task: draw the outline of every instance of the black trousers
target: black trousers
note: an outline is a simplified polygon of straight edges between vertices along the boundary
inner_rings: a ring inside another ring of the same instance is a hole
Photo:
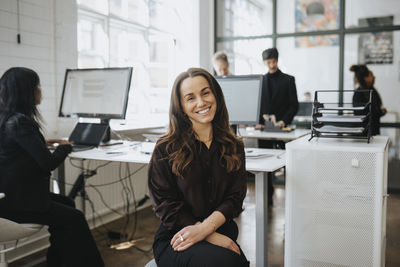
[[[51,199],[50,206],[48,210],[44,212],[13,212],[15,211],[0,212],[0,217],[6,218],[19,223],[35,223],[49,226],[48,230],[50,233],[50,246],[47,253],[47,266],[52,267],[72,267],[89,266],[98,267],[105,266],[92,236],[85,217],[82,212],[76,209],[74,201],[67,197],[51,193],[50,197]]]
[[[238,254],[229,249],[218,246],[205,241],[198,242],[184,251],[178,252],[173,250],[172,246],[170,245],[170,241],[176,232],[169,231],[162,223],[155,236],[153,247],[154,256],[158,267],[220,267],[224,266],[235,267],[249,267],[249,262],[246,258],[242,250],[240,249],[241,255]],[[236,223],[233,221],[228,221],[216,231],[229,237],[236,242],[238,234],[238,229]]]

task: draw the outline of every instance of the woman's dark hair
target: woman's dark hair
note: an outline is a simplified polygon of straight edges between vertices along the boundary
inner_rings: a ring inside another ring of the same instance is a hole
[[[41,117],[36,106],[36,99],[37,89],[40,84],[40,80],[38,74],[34,71],[30,69],[22,67],[14,67],[7,70],[0,79],[0,127],[2,127],[9,117],[16,113],[21,113],[32,119],[36,123],[39,128],[40,126]]]
[[[172,167],[173,173],[183,178],[184,169],[193,161],[196,148],[195,142],[196,135],[192,127],[192,123],[183,110],[181,102],[181,93],[180,89],[182,83],[185,79],[200,76],[206,79],[216,99],[217,109],[212,123],[213,129],[213,140],[221,143],[221,154],[220,161],[225,167],[228,173],[239,169],[241,164],[239,156],[237,152],[237,145],[240,141],[233,133],[230,127],[228,113],[221,87],[212,75],[204,69],[198,68],[191,68],[184,72],[179,74],[174,83],[171,94],[170,109],[169,116],[170,118],[168,131],[166,135],[160,138],[158,145],[166,142],[166,149],[169,155],[169,162]]]
[[[369,76],[370,71],[366,65],[353,65],[350,67],[350,71],[354,72],[355,76],[354,75],[355,80],[360,86],[363,89],[370,89],[366,83],[365,80],[365,78]]]

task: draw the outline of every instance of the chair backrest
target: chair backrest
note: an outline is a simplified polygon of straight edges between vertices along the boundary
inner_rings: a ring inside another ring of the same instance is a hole
[[[28,237],[39,231],[43,228],[43,225],[35,224],[20,224],[7,219],[1,218],[0,219],[0,243],[4,243]]]

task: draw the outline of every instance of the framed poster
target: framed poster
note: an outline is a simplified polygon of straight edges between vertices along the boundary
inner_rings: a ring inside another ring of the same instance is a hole
[[[304,32],[326,30],[333,30],[339,28],[339,0],[296,0],[295,9],[295,32]],[[319,35],[317,36],[312,36],[296,37],[295,40],[295,46],[298,47],[331,46],[338,45],[338,35]]]
[[[375,33],[366,33],[360,34],[359,38],[358,47],[358,60],[359,64],[393,64],[393,32],[377,32]],[[373,27],[378,26],[393,25],[393,16],[386,16],[384,17],[376,17],[359,19],[359,26],[364,27]]]

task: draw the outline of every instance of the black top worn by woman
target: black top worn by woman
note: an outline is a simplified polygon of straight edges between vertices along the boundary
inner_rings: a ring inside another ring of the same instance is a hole
[[[195,158],[185,170],[182,178],[173,174],[171,166],[168,161],[168,154],[165,143],[157,146],[153,153],[149,168],[149,178],[148,185],[156,215],[161,219],[162,223],[156,235],[153,247],[154,255],[157,260],[167,248],[173,235],[184,227],[194,224],[198,221],[202,221],[214,211],[219,211],[226,217],[226,222],[216,231],[236,241],[238,233],[237,227],[232,219],[237,216],[243,211],[242,206],[247,190],[244,147],[241,143],[237,149],[241,162],[241,168],[228,174],[220,158],[221,145],[214,140],[208,149],[204,143],[196,140]],[[243,262],[247,267],[248,263],[242,253],[239,264]],[[215,246],[216,251],[218,255],[220,247]]]
[[[0,201],[0,211],[44,211],[48,208],[50,199],[49,184],[50,172],[63,162],[72,149],[70,145],[61,145],[52,153],[47,149],[45,140],[34,120],[20,113],[15,113],[6,121],[0,129],[0,191],[6,194],[5,198]]]
[[[241,166],[239,170],[228,173],[223,165],[220,158],[220,144],[215,141],[211,143],[209,150],[204,143],[196,140],[196,148],[194,160],[186,167],[182,178],[173,174],[172,169],[168,161],[168,153],[166,150],[165,143],[157,146],[153,154],[149,167],[149,189],[150,195],[153,201],[156,215],[160,218],[165,226],[172,231],[177,231],[186,226],[195,224],[198,221],[202,221],[206,218],[214,211],[220,211],[225,217],[227,221],[231,220],[242,212],[242,205],[247,191],[246,182],[247,178],[245,168],[245,156],[243,144],[237,149],[241,160]]]
[[[375,88],[370,89],[373,90],[372,95],[371,118],[371,134],[374,135],[379,135],[380,133],[380,119],[384,114],[382,110],[382,102],[381,98],[379,94]],[[355,106],[365,106],[370,100],[370,93],[368,92],[360,92],[360,90],[364,90],[365,89],[357,88],[354,93],[352,101],[354,107]],[[354,112],[358,115],[362,115],[364,114],[360,113]]]

